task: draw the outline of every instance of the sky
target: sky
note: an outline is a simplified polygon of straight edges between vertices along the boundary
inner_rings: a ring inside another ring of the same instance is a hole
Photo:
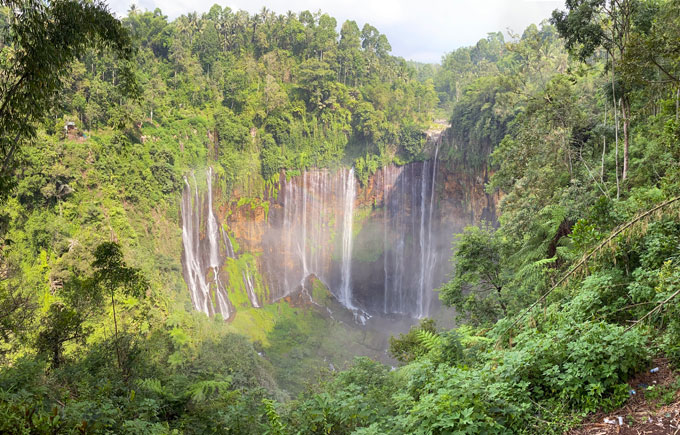
[[[320,10],[336,18],[339,26],[347,19],[355,20],[361,28],[364,23],[370,23],[387,36],[392,48],[392,54],[420,62],[440,62],[442,56],[460,47],[472,45],[491,32],[501,31],[507,36],[509,30],[520,35],[524,28],[533,23],[537,24],[550,16],[552,10],[564,7],[564,0],[345,0],[341,1],[283,0],[109,0],[110,9],[119,16],[124,16],[132,3],[143,9],[152,10],[159,8],[171,20],[183,14],[195,11],[200,14],[208,11],[213,4],[217,3],[235,10],[243,9],[253,14],[259,12],[263,6],[278,13]]]

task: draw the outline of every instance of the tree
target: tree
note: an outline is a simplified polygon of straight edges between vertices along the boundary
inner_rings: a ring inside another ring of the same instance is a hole
[[[629,164],[630,123],[630,95],[625,85],[616,90],[616,76],[617,66],[626,56],[633,30],[634,16],[637,4],[636,0],[566,0],[567,12],[558,10],[553,11],[551,22],[555,25],[560,35],[564,38],[566,48],[577,54],[580,60],[584,61],[595,53],[597,49],[601,47],[605,49],[608,55],[608,61],[612,76],[612,89],[614,104],[620,104],[623,121],[624,145],[622,179],[627,179]]]
[[[369,74],[376,73],[379,65],[379,59],[385,58],[391,50],[391,47],[385,35],[379,33],[377,29],[369,24],[365,24],[361,30],[362,46],[367,61],[368,71]]]
[[[41,329],[37,337],[35,345],[39,353],[48,354],[52,368],[56,368],[64,363],[64,345],[69,342],[75,342],[83,344],[92,331],[91,327],[85,326],[85,322],[98,314],[103,301],[103,294],[92,277],[82,279],[74,274],[54,293],[59,299],[50,305],[46,315],[41,321]]]
[[[120,292],[124,295],[138,298],[143,297],[149,286],[148,282],[139,269],[128,267],[124,261],[123,254],[118,244],[113,242],[106,242],[99,245],[95,250],[94,254],[95,260],[91,263],[94,270],[93,279],[94,285],[103,292],[107,293],[111,300],[114,324],[115,342],[117,361],[119,368],[121,368],[121,354],[119,346],[119,338],[118,323],[116,309],[116,294]]]
[[[264,88],[263,92],[264,96],[264,102],[267,114],[268,114],[285,105],[287,101],[287,95],[284,89],[279,84],[275,78],[268,73],[265,78]]]
[[[238,117],[229,109],[224,108],[215,113],[215,126],[219,147],[218,158],[230,153],[234,150],[242,151],[248,148],[248,144],[252,141],[248,128],[242,124],[242,119]]]
[[[639,4],[635,19],[635,31],[632,35],[629,47],[619,69],[633,85],[640,89],[648,89],[658,94],[665,87],[675,87],[676,121],[680,110],[680,55],[680,23],[678,19],[680,15],[680,2],[674,1],[665,2],[644,2]]]
[[[508,279],[504,273],[505,268],[503,263],[504,245],[501,234],[486,223],[479,227],[475,226],[466,227],[463,233],[458,238],[455,253],[452,260],[455,269],[454,278],[440,288],[440,298],[445,305],[456,308],[460,316],[468,318],[471,323],[482,324],[495,321],[502,315],[507,315],[507,298],[503,291]]]
[[[65,343],[72,341],[78,341],[83,342],[89,332],[83,327],[84,317],[80,312],[60,302],[51,304],[47,315],[42,320],[42,329],[38,335],[36,342],[36,347],[39,352],[46,353],[50,356],[50,361],[52,368],[58,368],[64,361],[63,352]]]
[[[338,61],[341,73],[343,84],[347,85],[347,76],[350,75],[356,80],[357,75],[361,68],[361,32],[356,22],[348,20],[343,23],[340,33],[340,39],[338,45],[339,56]]]
[[[422,159],[424,155],[424,149],[426,142],[426,138],[420,126],[416,124],[410,123],[402,126],[399,132],[399,143],[408,159],[413,160]]]
[[[518,110],[516,89],[500,75],[493,76],[483,76],[470,83],[459,102],[455,105],[451,119],[451,138],[452,144],[460,160],[473,167],[480,167],[497,144],[499,144],[507,132],[508,125]]]
[[[155,56],[167,59],[169,48],[169,42],[171,31],[167,21],[167,17],[162,14],[161,10],[157,8],[152,12],[149,11],[141,12],[137,9],[130,11],[127,18],[123,19],[123,24],[130,30],[134,38],[140,43],[141,47],[151,49]]]
[[[128,32],[117,19],[110,14],[105,4],[99,0],[91,2],[84,0],[0,0],[0,5],[10,7],[10,30],[0,44],[0,145],[0,198],[7,196],[12,185],[11,172],[16,154],[22,143],[35,136],[35,125],[55,103],[54,99],[63,86],[63,80],[71,63],[83,55],[89,47],[112,50],[125,62],[120,72],[124,91],[133,93],[135,81],[127,61],[132,61],[133,51]]]
[[[36,305],[22,290],[19,283],[16,278],[19,273],[19,268],[10,262],[5,262],[0,273],[0,362],[7,352],[13,348],[16,344],[17,339],[24,337],[29,329],[30,325],[35,313]]]
[[[360,134],[363,139],[370,143],[378,143],[382,138],[387,127],[387,122],[385,118],[384,112],[375,109],[371,103],[367,102],[362,102],[357,105],[352,118],[355,131]]]
[[[332,94],[331,84],[335,75],[326,62],[314,59],[309,59],[300,65],[300,69],[299,73],[301,88],[305,92],[310,111],[320,111],[329,106]]]

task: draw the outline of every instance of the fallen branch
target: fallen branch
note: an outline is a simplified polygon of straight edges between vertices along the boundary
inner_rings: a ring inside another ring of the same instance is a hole
[[[677,296],[679,293],[680,295],[680,289],[679,289],[665,300],[656,306],[641,318],[640,319],[636,321],[625,330],[624,333],[627,332],[634,327],[640,323],[645,319],[654,313],[659,310],[667,303]]]
[[[498,343],[502,338],[507,333],[523,319],[523,317],[544,300],[557,288],[561,285],[582,266],[599,251],[621,233],[646,217],[663,208],[671,204],[680,200],[680,196],[668,200],[637,216],[633,219],[615,229],[609,236],[586,255],[554,284],[550,289],[538,298],[538,300],[522,311],[515,321],[499,336]]]

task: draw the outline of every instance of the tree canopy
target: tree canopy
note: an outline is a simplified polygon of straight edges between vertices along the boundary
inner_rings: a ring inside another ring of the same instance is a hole
[[[0,5],[6,8],[9,27],[0,34],[0,50],[2,54],[2,72],[0,76],[0,161],[0,193],[5,197],[9,192],[9,187],[12,181],[11,170],[15,161],[14,157],[21,143],[35,137],[36,123],[44,119],[50,108],[54,106],[72,62],[83,56],[88,48],[111,49],[119,58],[121,90],[128,92],[135,82],[127,63],[132,60],[133,46],[128,32],[118,20],[111,16],[105,3],[99,1],[91,2],[72,0],[61,1],[19,0],[3,0]]]

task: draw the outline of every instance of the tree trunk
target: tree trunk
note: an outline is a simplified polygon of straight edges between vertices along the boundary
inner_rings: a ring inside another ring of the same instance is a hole
[[[629,165],[629,153],[630,131],[630,112],[628,99],[624,96],[621,100],[622,107],[623,124],[624,142],[623,161],[622,180],[625,181],[627,177],[628,173]]]
[[[602,153],[601,166],[600,179],[602,184],[606,186],[604,180],[605,165],[606,145],[606,134],[607,133],[603,134],[603,149]],[[604,119],[603,123],[606,129],[607,121],[607,107],[606,98],[605,100],[604,115]]]
[[[618,115],[618,111],[616,101],[613,106],[614,110],[615,132],[615,167],[616,177],[617,197],[617,201],[620,196],[620,191],[619,168],[619,151],[618,130],[619,126]]]
[[[118,336],[117,319],[116,315],[115,302],[114,293],[112,290],[111,294],[112,308],[113,312],[114,324],[114,329],[115,335],[114,342],[116,350],[117,361],[119,369],[121,369],[121,360],[118,340]]]
[[[502,287],[499,287],[497,286],[495,287],[498,294],[498,301],[503,311],[504,316],[507,316],[507,308],[505,303],[503,302],[502,295],[501,290],[502,292]]]
[[[617,201],[620,196],[619,164],[619,148],[618,131],[619,125],[618,116],[617,101],[615,89],[615,72],[614,74],[615,65],[614,58],[612,54],[611,67],[612,97],[614,113],[615,131],[615,163],[616,177],[617,197]]]

